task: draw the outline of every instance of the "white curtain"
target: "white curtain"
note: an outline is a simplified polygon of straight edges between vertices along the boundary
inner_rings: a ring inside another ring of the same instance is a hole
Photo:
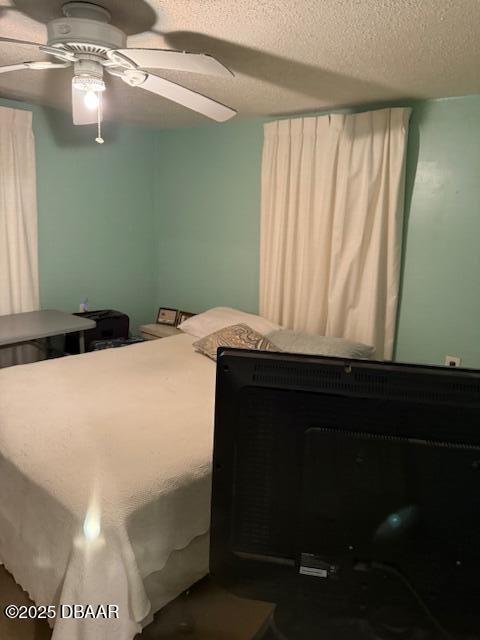
[[[410,109],[394,108],[349,115],[341,114],[276,121],[265,125],[262,170],[260,273],[260,314],[288,328],[363,342],[375,346],[375,358],[391,359],[393,350],[400,274],[406,147]]]
[[[39,308],[38,257],[36,182],[34,138],[32,128],[32,112],[0,107],[0,315],[36,310]]]

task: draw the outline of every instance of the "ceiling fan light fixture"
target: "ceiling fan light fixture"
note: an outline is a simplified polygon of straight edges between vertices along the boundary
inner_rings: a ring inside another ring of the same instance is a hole
[[[94,92],[96,93],[105,91],[106,87],[105,83],[103,79],[86,75],[77,75],[73,77],[73,87],[81,91],[90,92]]]
[[[89,59],[80,59],[74,63],[74,68],[73,87],[81,91],[91,91],[97,93],[105,91],[106,86],[103,77],[103,67],[99,62]]]
[[[96,92],[90,90],[85,93],[84,100],[84,102],[87,108],[91,110],[94,110],[98,108],[99,102],[99,98]]]

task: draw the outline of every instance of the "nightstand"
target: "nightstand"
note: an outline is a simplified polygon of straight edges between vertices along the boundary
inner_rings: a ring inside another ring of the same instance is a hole
[[[164,324],[154,323],[140,326],[140,330],[141,336],[147,340],[152,340],[167,337],[178,334],[183,333],[174,326]]]

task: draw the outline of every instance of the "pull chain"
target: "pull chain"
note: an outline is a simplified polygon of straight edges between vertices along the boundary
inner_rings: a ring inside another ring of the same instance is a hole
[[[104,140],[102,136],[101,128],[102,116],[102,93],[100,92],[96,95],[98,95],[97,118],[97,136],[94,140],[99,144],[103,144]]]

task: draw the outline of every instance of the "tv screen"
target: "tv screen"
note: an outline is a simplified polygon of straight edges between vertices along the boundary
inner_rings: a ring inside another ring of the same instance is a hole
[[[218,353],[211,533],[211,573],[217,581],[239,595],[277,603],[277,619],[298,638],[306,638],[320,625],[344,626],[346,634],[363,629],[366,638],[386,637],[396,629],[407,638],[480,638],[478,573],[480,568],[480,373],[476,371],[226,349]]]

